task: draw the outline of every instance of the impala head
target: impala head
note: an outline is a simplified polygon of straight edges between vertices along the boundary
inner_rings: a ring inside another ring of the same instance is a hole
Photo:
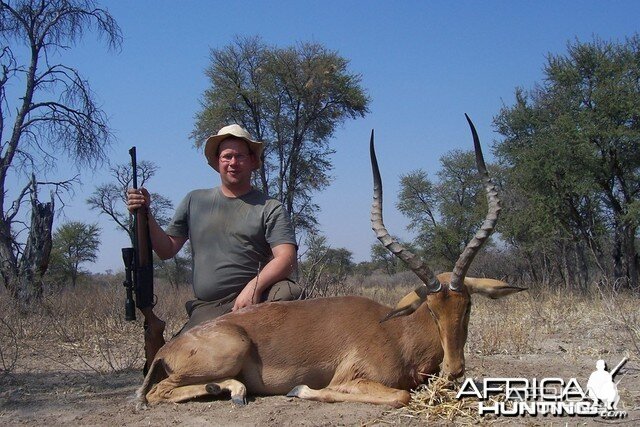
[[[437,325],[444,354],[444,373],[451,379],[461,377],[464,372],[464,346],[466,342],[471,304],[470,294],[476,292],[492,298],[497,298],[523,290],[497,280],[466,278],[466,274],[475,256],[494,229],[501,209],[497,191],[488,174],[482,153],[478,136],[474,126],[469,117],[465,115],[472,132],[478,170],[483,179],[488,201],[488,212],[482,225],[473,238],[467,245],[457,261],[452,272],[434,275],[425,262],[398,243],[385,228],[382,217],[382,184],[374,148],[374,135],[372,130],[370,145],[370,150],[374,182],[374,193],[371,214],[372,227],[377,237],[389,251],[406,263],[413,272],[421,279],[424,284],[402,299],[397,305],[396,309],[390,312],[382,321],[386,321],[395,317],[410,315],[425,302]]]

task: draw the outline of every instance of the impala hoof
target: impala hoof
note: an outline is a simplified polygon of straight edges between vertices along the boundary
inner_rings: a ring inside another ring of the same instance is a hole
[[[135,406],[135,411],[144,411],[149,409],[149,407],[147,403],[145,402],[137,402]]]
[[[290,397],[296,397],[303,398],[306,391],[310,390],[308,389],[310,388],[305,385],[300,385],[295,387],[285,396]]]
[[[247,402],[245,397],[243,396],[232,396],[231,399],[233,403],[240,406],[244,406],[247,405]]]

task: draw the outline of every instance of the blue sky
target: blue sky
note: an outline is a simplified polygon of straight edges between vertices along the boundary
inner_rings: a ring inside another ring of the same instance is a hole
[[[190,189],[217,186],[218,178],[189,138],[201,96],[208,84],[204,71],[208,64],[210,49],[226,46],[238,35],[259,35],[269,44],[287,46],[302,41],[319,42],[350,60],[350,71],[362,74],[362,84],[372,99],[370,113],[365,118],[346,122],[336,133],[331,143],[335,149],[332,186],[318,195],[320,227],[333,247],[345,247],[353,252],[355,261],[367,260],[375,238],[370,228],[371,178],[367,147],[370,130],[375,127],[378,156],[385,185],[385,220],[390,232],[408,240],[407,220],[395,211],[399,175],[423,167],[432,177],[439,168],[439,158],[449,150],[471,148],[471,139],[463,113],[468,113],[475,122],[487,156],[498,135],[493,132],[492,119],[503,105],[513,103],[515,87],[529,88],[542,79],[542,70],[547,53],[564,53],[569,40],[589,41],[595,35],[608,40],[621,40],[639,30],[640,1],[400,1],[135,1],[102,1],[123,29],[124,43],[121,52],[110,52],[89,33],[75,49],[63,53],[62,60],[76,67],[90,82],[109,118],[116,140],[109,152],[112,163],[128,162],[128,148],[136,144],[139,159],[154,161],[161,169],[148,187],[169,197],[176,205]],[[82,185],[57,221],[76,220],[99,223],[102,228],[102,244],[99,262],[85,266],[96,272],[121,269],[120,248],[127,243],[125,235],[106,219],[88,210],[85,200],[96,186],[109,180],[106,168],[82,173]]]

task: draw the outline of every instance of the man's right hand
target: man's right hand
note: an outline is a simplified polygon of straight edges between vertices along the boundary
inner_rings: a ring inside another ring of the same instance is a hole
[[[147,218],[149,222],[149,230],[153,251],[163,260],[174,257],[180,250],[186,241],[188,237],[172,236],[167,235],[164,231],[158,224],[149,208],[151,201],[150,193],[145,188],[141,187],[138,189],[128,189],[126,194],[127,198],[127,208],[133,215],[137,209],[142,208],[147,211]]]
[[[134,213],[137,209],[141,208],[148,209],[151,201],[150,194],[145,188],[141,187],[142,188],[135,189],[129,188],[127,191],[127,208],[130,213]]]

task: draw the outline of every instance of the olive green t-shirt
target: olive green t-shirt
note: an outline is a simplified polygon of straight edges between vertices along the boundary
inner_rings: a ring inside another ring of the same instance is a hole
[[[177,208],[174,216],[166,231],[167,235],[189,238],[192,250],[193,286],[196,298],[208,301],[219,299],[241,290],[273,256],[271,248],[284,243],[296,244],[294,231],[286,211],[280,202],[254,189],[241,197],[235,198],[226,197],[218,187],[211,189],[201,189],[192,191],[185,197]]]

